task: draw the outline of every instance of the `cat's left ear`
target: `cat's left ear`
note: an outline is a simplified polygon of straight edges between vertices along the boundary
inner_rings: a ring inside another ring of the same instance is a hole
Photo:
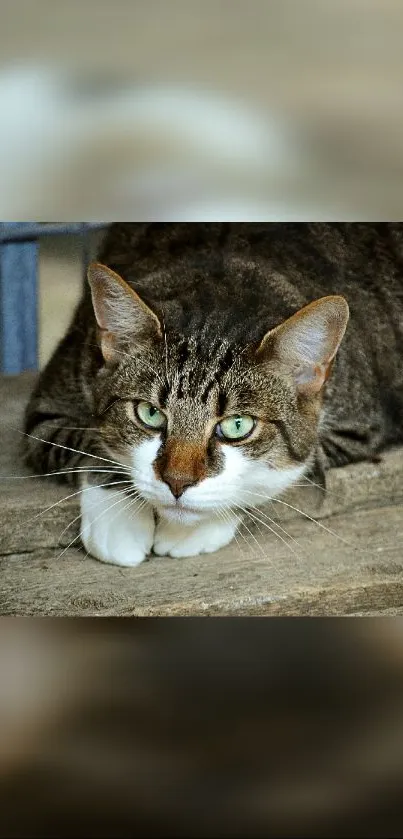
[[[99,330],[101,347],[104,357],[107,362],[115,361],[120,351],[119,347],[134,339],[139,342],[152,338],[162,338],[161,324],[157,316],[128,284],[116,273],[100,263],[92,263],[88,270],[88,279],[91,289],[93,306]]]
[[[257,355],[262,361],[269,360],[292,372],[298,392],[308,395],[316,393],[322,388],[331,370],[332,363],[345,333],[349,317],[349,308],[345,298],[336,295],[321,298],[306,306],[281,324],[266,334],[257,350]]]

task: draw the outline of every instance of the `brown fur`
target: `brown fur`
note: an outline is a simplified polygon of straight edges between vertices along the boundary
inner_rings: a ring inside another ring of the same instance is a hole
[[[173,493],[176,497],[180,496],[185,488],[201,481],[206,476],[207,446],[190,443],[185,440],[177,439],[171,439],[166,445],[163,452],[155,463],[155,470],[157,477],[166,482],[171,488]]]

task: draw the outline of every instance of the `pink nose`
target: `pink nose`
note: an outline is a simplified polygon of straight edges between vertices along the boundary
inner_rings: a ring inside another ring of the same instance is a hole
[[[205,478],[207,473],[206,464],[206,451],[202,445],[178,439],[172,439],[167,441],[161,453],[157,458],[154,465],[155,476],[168,485],[172,493],[173,497],[177,499],[181,497],[185,490],[197,484]]]
[[[170,488],[172,493],[176,499],[180,498],[186,489],[194,485],[198,481],[188,476],[178,476],[167,472],[161,476],[163,480]]]

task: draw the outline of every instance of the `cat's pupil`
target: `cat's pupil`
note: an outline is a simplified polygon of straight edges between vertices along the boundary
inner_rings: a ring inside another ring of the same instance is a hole
[[[150,417],[152,417],[157,413],[157,409],[153,407],[150,407],[149,409],[149,413]]]
[[[237,418],[235,421],[236,429],[238,431],[240,430],[242,423],[242,422],[241,418]]]

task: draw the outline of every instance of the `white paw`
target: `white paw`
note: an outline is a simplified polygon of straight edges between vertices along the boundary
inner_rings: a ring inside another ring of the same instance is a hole
[[[155,523],[152,509],[147,505],[136,512],[141,502],[130,498],[126,495],[115,490],[93,487],[87,488],[81,494],[81,539],[88,553],[103,562],[130,567],[136,566],[144,560],[151,549],[154,537]]]
[[[214,552],[228,544],[233,539],[238,523],[237,518],[227,522],[219,522],[215,519],[211,519],[193,526],[186,526],[166,521],[162,519],[156,527],[153,550],[156,555],[168,555],[174,557],[185,557]]]

